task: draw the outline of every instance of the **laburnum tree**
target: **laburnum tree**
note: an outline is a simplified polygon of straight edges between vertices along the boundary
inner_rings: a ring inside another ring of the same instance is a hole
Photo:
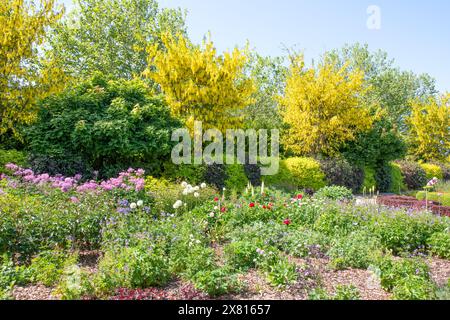
[[[204,128],[216,128],[223,132],[227,129],[240,128],[243,123],[243,109],[253,102],[252,95],[256,89],[253,80],[244,72],[248,57],[247,49],[241,50],[236,48],[231,52],[226,52],[219,56],[210,38],[204,40],[202,45],[194,45],[185,37],[181,34],[173,35],[165,32],[161,37],[164,48],[162,49],[156,44],[149,49],[149,58],[148,62],[150,67],[146,70],[145,75],[156,82],[164,93],[174,115],[182,119],[188,127],[192,129],[194,121],[202,121]]]
[[[408,120],[410,131],[409,137],[410,147],[410,153],[423,160],[433,160],[450,161],[450,93],[447,93],[439,98],[430,98],[426,101],[415,100],[412,104],[412,112]]]
[[[305,68],[305,63],[302,55],[297,54],[291,57],[291,63],[286,82],[285,94],[280,99],[281,110],[284,120],[289,127],[283,136],[284,145],[287,150],[298,155],[323,155],[332,156],[336,154],[343,143],[354,140],[357,133],[371,129],[372,119],[367,108],[361,106],[361,99],[366,93],[368,89],[364,84],[364,73],[358,70],[349,70],[346,64],[340,67],[330,62],[323,62],[316,68]]]
[[[1,0],[0,5],[0,133],[10,132],[18,136],[17,125],[28,124],[35,119],[37,110],[36,101],[60,89],[64,83],[62,70],[57,67],[55,59],[41,50],[48,27],[53,25],[61,16],[62,10],[56,7],[55,0],[42,0],[38,6],[33,1],[15,0]]]

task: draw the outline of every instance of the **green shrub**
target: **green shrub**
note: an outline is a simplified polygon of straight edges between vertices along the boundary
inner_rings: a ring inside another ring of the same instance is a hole
[[[282,288],[287,286],[296,282],[298,278],[297,268],[295,263],[290,262],[286,257],[283,257],[273,251],[267,251],[265,256],[261,258],[263,260],[258,263],[258,267],[264,271],[268,283],[277,288]]]
[[[427,180],[430,180],[434,178],[435,177],[441,180],[442,178],[443,180],[443,173],[441,167],[437,165],[428,163],[422,163],[420,165],[424,171],[425,171]]]
[[[326,236],[321,233],[306,228],[303,230],[296,230],[288,234],[283,240],[283,245],[281,249],[287,253],[295,257],[305,258],[311,256],[318,254],[323,254],[326,250],[329,240]]]
[[[320,161],[321,170],[324,172],[326,179],[328,185],[332,185],[345,187],[352,190],[355,193],[361,190],[364,180],[364,171],[360,168],[352,165],[344,159],[337,158],[335,159],[329,159]]]
[[[226,260],[229,265],[237,269],[243,270],[247,270],[255,266],[255,260],[257,257],[257,249],[258,249],[257,245],[251,242],[243,241],[239,241],[237,242],[233,242],[225,246],[224,251]]]
[[[432,300],[436,299],[436,287],[433,282],[422,277],[414,275],[407,275],[399,280],[393,289],[393,298],[396,300]]]
[[[196,288],[197,289],[207,293],[208,295],[213,296],[219,296],[228,293],[236,292],[240,289],[241,285],[236,275],[229,270],[225,267],[221,267],[211,270],[205,270],[197,272],[192,278],[191,280]]]
[[[354,286],[352,285],[346,285],[348,286],[343,285],[339,285],[336,287],[336,291],[334,295],[333,300],[360,300],[361,298],[359,290]]]
[[[98,270],[98,280],[97,284],[106,292],[111,292],[118,288],[127,288],[131,289],[138,288],[146,288],[156,286],[161,286],[165,284],[170,280],[171,276],[168,269],[168,259],[158,247],[149,248],[145,246],[139,247],[122,247],[114,251],[107,251],[99,263]]]
[[[3,173],[9,173],[7,169],[6,170],[5,165],[9,163],[13,163],[20,166],[25,167],[27,166],[27,155],[26,153],[22,151],[12,150],[4,150],[0,149],[0,174]]]
[[[50,96],[41,103],[37,122],[28,129],[26,135],[30,144],[30,150],[32,155],[40,157],[55,157],[55,159],[73,158],[83,160],[88,167],[100,171],[100,177],[106,177],[115,176],[119,171],[132,167],[141,167],[151,174],[159,174],[164,161],[169,160],[172,148],[174,144],[171,140],[172,130],[180,127],[180,123],[171,117],[169,109],[161,96],[149,96],[150,91],[144,81],[138,79],[128,80],[110,80],[97,74],[89,80],[81,84],[69,88],[60,94]],[[50,171],[40,167],[40,171]],[[66,175],[66,172],[59,172]]]
[[[345,187],[339,186],[330,186],[322,188],[313,196],[319,199],[329,199],[333,200],[338,201],[350,200],[353,199],[353,195],[351,190]]]
[[[435,233],[429,238],[428,243],[429,248],[431,253],[444,259],[450,259],[450,234],[447,230],[443,232],[439,232]]]
[[[172,161],[168,161],[163,164],[164,169],[163,170],[162,177],[169,180],[177,182],[188,181],[193,184],[200,184],[204,182],[204,178],[206,167],[202,165],[193,165],[183,164],[177,165],[171,162]]]
[[[288,158],[288,159],[280,161],[280,170],[278,174],[273,176],[268,176],[266,180],[268,184],[285,187],[292,190],[309,188],[317,190],[325,186],[325,175],[321,170],[319,162],[311,158]]]
[[[61,279],[56,288],[54,292],[60,296],[62,300],[76,300],[81,299],[85,297],[90,296],[95,294],[95,290],[94,285],[92,281],[92,275],[78,266],[76,265],[67,265],[63,270]]]
[[[364,178],[363,187],[366,191],[367,192],[374,187],[376,187],[376,181],[375,176],[376,172],[374,168],[369,167],[365,167],[364,170]]]
[[[405,161],[400,161],[396,163],[400,166],[400,167],[406,186],[411,190],[417,190],[423,188],[427,183],[426,173],[424,169],[415,162]]]
[[[345,236],[350,233],[360,228],[363,222],[362,218],[356,215],[352,212],[347,210],[343,210],[338,207],[328,207],[326,211],[321,214],[316,221],[314,225],[314,230],[321,232],[328,236]]]
[[[380,275],[381,285],[384,289],[391,292],[397,285],[401,284],[405,278],[409,276],[413,276],[418,277],[426,281],[431,281],[428,265],[424,262],[420,260],[415,258],[409,259],[399,259],[395,260],[392,256],[385,256],[384,257],[380,257],[376,263],[377,267],[380,269],[381,273]]]
[[[33,258],[29,267],[33,281],[34,282],[40,283],[48,287],[51,287],[57,284],[61,277],[66,266],[76,264],[78,257],[76,254],[70,255],[60,251],[45,251],[40,253],[37,257]]]
[[[444,206],[450,206],[450,193],[430,192],[428,192],[428,201],[433,201],[441,203]],[[425,200],[426,196],[427,196],[425,191],[420,191],[416,194],[416,198],[419,200]]]
[[[249,180],[248,179],[245,172],[244,167],[243,165],[236,163],[235,164],[226,166],[226,173],[227,179],[226,177],[225,185],[226,189],[230,191],[234,191],[239,193],[243,192],[247,185]]]
[[[403,191],[407,191],[407,188],[404,182],[404,178],[400,167],[397,163],[390,163],[391,169],[391,183],[390,192],[399,194]]]
[[[331,259],[331,266],[335,269],[356,268],[361,269],[365,269],[373,262],[374,254],[380,247],[379,240],[375,238],[366,231],[356,231],[345,237],[339,238],[333,241],[328,254]]]

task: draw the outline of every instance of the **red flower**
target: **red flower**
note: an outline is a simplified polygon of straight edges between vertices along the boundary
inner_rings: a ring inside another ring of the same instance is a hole
[[[216,196],[214,199],[215,202],[218,202],[219,200],[218,196],[217,198]]]
[[[222,213],[224,213],[228,210],[227,209],[226,207],[222,207],[221,210]]]
[[[262,208],[264,209],[267,209],[267,206],[265,205],[264,204]]]
[[[250,203],[249,206],[250,208],[254,208],[255,207],[255,203]]]
[[[302,200],[303,199],[303,195],[302,194],[298,194],[297,197],[298,200]]]
[[[285,219],[283,222],[283,224],[289,226],[291,224],[291,220],[289,219]]]

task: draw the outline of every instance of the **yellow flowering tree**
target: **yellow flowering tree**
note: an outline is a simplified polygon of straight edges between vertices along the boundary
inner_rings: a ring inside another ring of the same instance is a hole
[[[164,93],[174,115],[183,119],[188,127],[192,129],[193,121],[203,121],[203,128],[217,128],[223,132],[228,128],[242,127],[243,109],[252,103],[252,95],[255,90],[255,86],[251,78],[247,77],[244,71],[248,58],[247,51],[235,48],[232,52],[226,52],[222,55],[218,55],[211,39],[205,40],[201,46],[194,45],[181,34],[173,35],[167,33],[162,36],[163,50],[157,45],[153,45],[149,50],[149,67],[144,74],[156,82]]]
[[[303,56],[295,55],[291,60],[291,64],[286,83],[285,94],[280,99],[280,105],[283,118],[288,127],[287,131],[283,136],[284,144],[287,149],[297,155],[315,155],[319,154],[332,155],[346,142],[354,140],[357,133],[370,129],[372,123],[372,119],[367,108],[361,106],[361,98],[368,89],[364,82],[364,74],[357,70],[349,71],[346,65],[339,67],[330,62],[324,62],[316,68],[305,68]]]
[[[450,93],[447,93],[440,98],[431,98],[424,102],[416,99],[412,104],[412,112],[408,120],[410,131],[409,137],[410,147],[410,153],[424,160],[445,160],[449,161],[450,153]]]
[[[50,94],[62,84],[61,77],[62,73],[55,65],[55,61],[50,58],[48,54],[39,51],[39,46],[44,43],[47,28],[61,17],[62,11],[55,10],[55,0],[42,0],[38,6],[34,2],[21,0],[1,0],[0,5],[0,116],[0,135],[9,130],[16,134],[15,124],[30,123],[35,117],[36,113],[35,104],[36,100]]]

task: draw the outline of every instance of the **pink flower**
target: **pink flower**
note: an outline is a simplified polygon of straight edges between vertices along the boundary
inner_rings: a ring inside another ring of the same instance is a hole
[[[79,203],[79,199],[77,197],[73,196],[71,197],[70,198],[71,202],[74,203]]]
[[[291,220],[289,219],[285,219],[283,222],[283,224],[289,226],[291,224]]]

